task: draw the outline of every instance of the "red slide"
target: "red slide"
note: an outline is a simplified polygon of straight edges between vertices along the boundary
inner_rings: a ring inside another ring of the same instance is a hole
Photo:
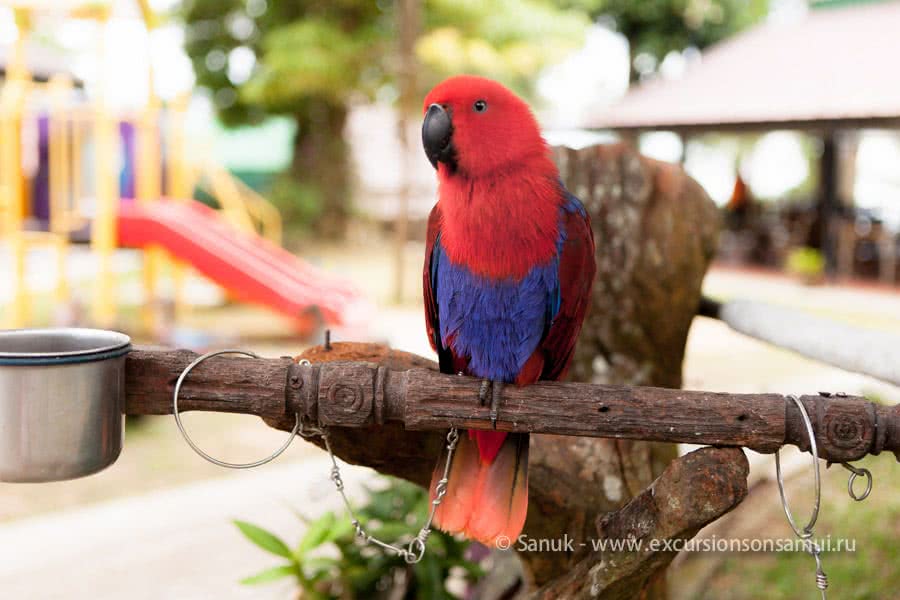
[[[142,248],[151,245],[158,245],[180,260],[190,264],[201,273],[227,290],[239,300],[264,305],[293,318],[304,321],[317,310],[327,324],[342,326],[353,320],[350,314],[364,306],[362,296],[352,285],[315,268],[282,248],[258,236],[241,231],[226,223],[216,211],[196,201],[178,202],[162,200],[147,207],[125,198],[120,204],[118,223],[119,244],[124,247]]]

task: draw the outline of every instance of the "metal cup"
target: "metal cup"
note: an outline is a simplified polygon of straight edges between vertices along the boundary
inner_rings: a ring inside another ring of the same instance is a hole
[[[125,357],[131,348],[129,337],[117,332],[87,329],[33,329],[0,331],[0,482],[44,482],[71,479],[95,473],[112,464],[120,454],[123,442],[124,372]]]

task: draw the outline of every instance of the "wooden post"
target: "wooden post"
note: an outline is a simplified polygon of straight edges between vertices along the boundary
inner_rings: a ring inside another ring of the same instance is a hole
[[[837,267],[837,248],[835,226],[835,218],[838,206],[837,191],[837,139],[836,132],[830,129],[823,132],[822,137],[822,153],[820,157],[819,178],[819,195],[817,207],[818,213],[818,228],[819,246],[825,258],[826,264],[826,269],[829,274],[834,274]]]
[[[879,277],[882,282],[887,285],[894,285],[897,281],[896,277],[897,261],[897,234],[893,231],[882,225],[878,239],[879,247]]]

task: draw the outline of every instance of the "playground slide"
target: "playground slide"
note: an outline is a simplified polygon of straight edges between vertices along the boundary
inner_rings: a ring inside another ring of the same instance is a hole
[[[365,304],[361,295],[353,286],[317,269],[276,245],[260,237],[239,230],[228,224],[212,209],[193,200],[183,202],[165,201],[155,202],[148,207],[126,199],[121,202],[118,220],[119,245],[126,247],[144,247],[150,245],[158,245],[180,260],[190,264],[201,273],[227,290],[239,300],[264,305],[299,321],[305,321],[318,310],[326,324],[341,326],[351,322]]]

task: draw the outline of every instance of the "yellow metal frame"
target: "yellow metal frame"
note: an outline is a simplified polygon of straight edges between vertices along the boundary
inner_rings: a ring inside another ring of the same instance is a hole
[[[71,233],[86,226],[88,222],[81,210],[80,201],[80,148],[76,133],[78,122],[72,119],[68,109],[73,87],[71,79],[65,75],[54,75],[47,85],[50,95],[49,132],[48,138],[50,219],[49,228],[57,253],[57,282],[55,290],[55,301],[60,304],[68,301],[71,295],[66,276],[66,269],[69,247],[69,237]]]
[[[234,176],[226,169],[214,163],[205,163],[201,169],[200,185],[220,203],[223,215],[232,225],[246,231],[258,233],[276,245],[281,245],[283,224],[280,213],[274,205]]]
[[[225,171],[233,180],[236,188],[242,199],[246,209],[252,220],[256,223],[261,235],[276,245],[281,246],[283,239],[283,222],[280,212],[273,204],[237,178]]]
[[[159,124],[159,102],[151,93],[144,109],[138,117],[135,124],[136,140],[135,190],[137,201],[145,206],[158,201],[161,195],[161,154]],[[146,331],[154,330],[156,312],[154,305],[159,295],[160,280],[170,258],[160,246],[150,246],[144,250],[143,280],[145,299],[141,312],[142,324]]]
[[[28,89],[28,80],[18,79],[15,68],[9,70],[15,74],[5,84],[0,95],[0,218],[3,235],[8,241],[12,258],[15,283],[12,303],[6,321],[7,327],[20,327],[28,320],[30,303],[27,295],[26,272],[27,246],[24,228],[25,206],[25,192],[21,164],[21,126]]]
[[[29,320],[32,302],[27,289],[26,276],[27,254],[34,247],[49,246],[57,252],[55,298],[57,302],[65,302],[69,296],[66,274],[69,233],[86,224],[73,200],[72,175],[72,138],[66,114],[67,95],[73,90],[71,80],[63,75],[55,76],[45,85],[35,83],[22,73],[20,56],[12,62],[20,66],[12,68],[13,77],[6,81],[0,94],[0,198],[0,229],[10,245],[14,268],[14,292],[12,306],[3,325],[10,327],[24,327]],[[49,157],[50,227],[48,233],[25,231],[26,202],[28,195],[22,170],[22,148],[21,135],[29,95],[36,90],[48,91],[50,97],[49,126]]]
[[[165,175],[167,195],[174,201],[182,201],[192,198],[194,181],[187,159],[187,142],[185,132],[185,116],[189,102],[189,96],[185,94],[177,98],[170,104],[167,112],[168,130],[169,134],[167,159]],[[170,270],[174,291],[174,297],[175,319],[181,319],[185,317],[189,308],[185,292],[185,288],[188,272],[188,267],[185,263],[172,260],[170,266]]]

